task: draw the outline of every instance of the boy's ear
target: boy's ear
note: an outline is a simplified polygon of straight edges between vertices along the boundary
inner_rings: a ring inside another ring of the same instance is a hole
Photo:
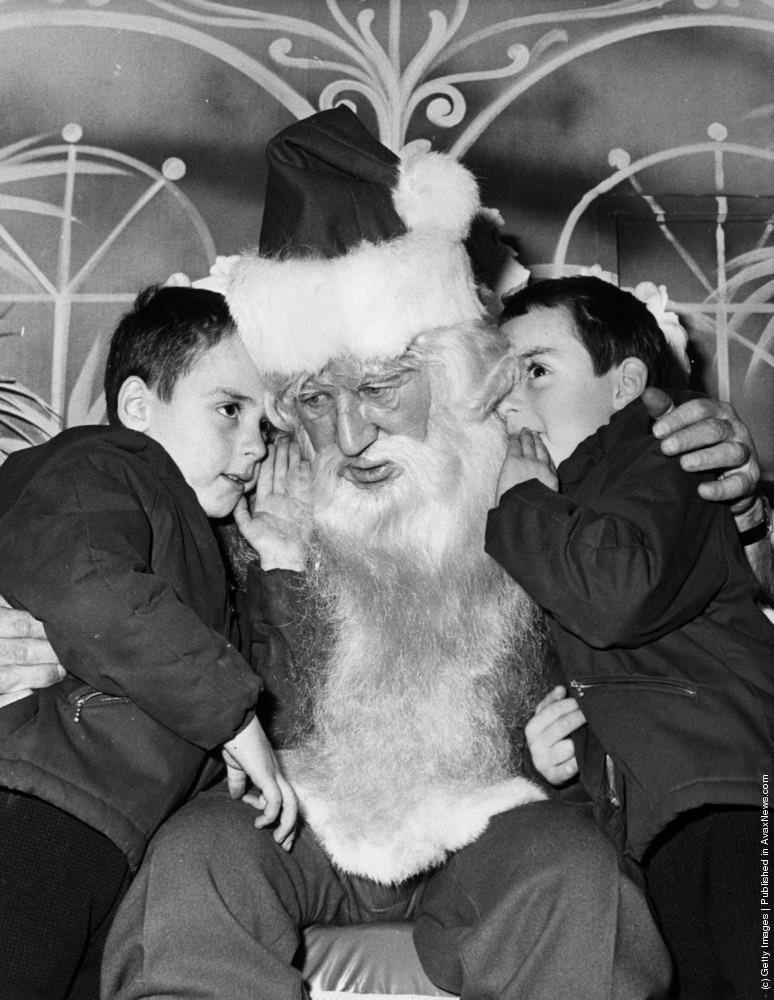
[[[507,354],[487,376],[481,394],[481,412],[484,417],[490,414],[510,392],[513,386],[514,376],[514,359]]]
[[[613,405],[616,410],[623,409],[628,403],[642,395],[648,383],[648,371],[647,366],[641,359],[634,357],[628,357],[617,367],[614,388]]]
[[[146,431],[150,421],[152,401],[152,395],[144,380],[138,376],[133,375],[128,377],[122,384],[117,397],[117,413],[120,423],[125,427],[142,432]]]

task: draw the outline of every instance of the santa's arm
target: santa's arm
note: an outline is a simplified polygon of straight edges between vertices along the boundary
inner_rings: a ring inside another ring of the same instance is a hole
[[[774,604],[774,541],[768,499],[759,491],[760,469],[754,441],[747,426],[738,416],[731,404],[710,398],[693,398],[676,407],[669,396],[660,390],[648,388],[642,398],[654,420],[653,434],[660,439],[663,453],[678,458],[685,471],[698,472],[722,470],[716,479],[703,480],[698,487],[700,494],[705,500],[728,503],[735,517],[737,527],[748,561],[760,584],[767,600]]]
[[[58,662],[56,655],[47,638],[42,624],[26,612],[15,610],[0,596],[0,693],[0,708],[29,694],[32,689],[50,686],[65,677],[65,670]]]

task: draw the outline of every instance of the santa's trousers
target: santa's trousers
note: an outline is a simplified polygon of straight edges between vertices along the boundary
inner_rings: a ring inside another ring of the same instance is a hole
[[[459,851],[444,867],[400,887],[382,887],[366,880],[341,876],[307,830],[301,829],[289,855],[277,847],[268,832],[253,829],[254,810],[240,802],[230,802],[220,789],[200,796],[161,828],[116,918],[106,950],[103,983],[104,1000],[194,1000],[302,1000],[306,995],[299,972],[291,966],[302,926],[410,918],[415,920],[415,943],[428,976],[440,986],[468,1000],[641,1000],[665,996],[670,973],[667,956],[640,891],[619,871],[614,848],[580,807],[554,802],[532,803],[495,818],[479,841]]]

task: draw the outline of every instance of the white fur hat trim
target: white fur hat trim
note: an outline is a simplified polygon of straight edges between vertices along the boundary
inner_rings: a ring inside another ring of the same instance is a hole
[[[288,375],[319,370],[335,357],[349,355],[364,360],[399,356],[420,332],[482,318],[483,310],[475,288],[467,254],[457,234],[435,229],[413,231],[381,243],[364,243],[338,258],[271,259],[252,252],[221,260],[217,284],[226,297],[233,319],[258,369]]]

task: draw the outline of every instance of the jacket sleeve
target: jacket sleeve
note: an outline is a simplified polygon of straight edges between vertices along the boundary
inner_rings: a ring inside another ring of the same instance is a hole
[[[605,493],[585,506],[532,480],[516,485],[503,496],[498,507],[488,513],[485,548],[533,598],[565,628],[596,648],[643,645],[671,631],[700,614],[721,586],[726,566],[718,565],[713,572],[704,572],[707,560],[702,560],[702,573],[696,570],[714,517],[723,513],[696,494],[697,478],[681,470],[678,463],[649,447],[623,468],[614,468]]]
[[[35,477],[0,522],[0,593],[42,621],[56,653],[67,671],[100,691],[127,697],[149,715],[191,743],[210,749],[232,737],[252,715],[262,683],[236,649],[178,597],[173,583],[150,570],[153,528],[137,495],[155,496],[157,484],[148,470],[104,459],[101,453]]]
[[[299,628],[308,611],[303,604],[302,575],[292,571],[276,569],[264,572],[257,563],[249,568],[246,593],[242,593],[239,617],[243,624],[243,634],[249,645],[250,661],[263,679],[264,689],[259,706],[259,716],[273,745],[279,747],[285,745],[297,729],[302,700],[299,689],[299,667],[295,655],[300,646]]]

